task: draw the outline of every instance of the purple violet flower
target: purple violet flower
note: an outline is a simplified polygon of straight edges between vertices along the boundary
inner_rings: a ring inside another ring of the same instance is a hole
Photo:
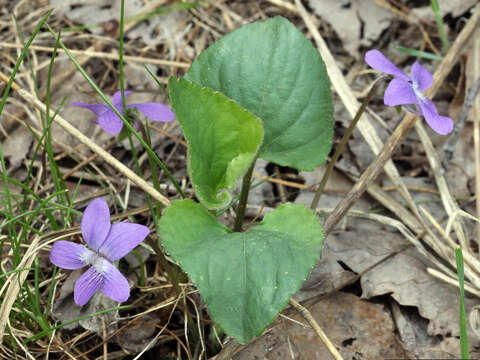
[[[116,135],[122,130],[123,122],[110,107],[104,104],[88,104],[80,102],[72,102],[71,105],[82,107],[92,111],[97,117],[97,121],[96,121],[103,130],[111,134]],[[136,108],[141,113],[153,121],[169,122],[174,120],[175,116],[172,110],[164,104],[151,102],[144,102],[146,103],[131,104],[127,105],[127,109]],[[117,91],[113,96],[112,101],[113,104],[122,115],[124,113],[122,103],[121,91]],[[125,97],[128,97],[133,91],[125,91]]]
[[[85,241],[92,250],[81,244],[62,240],[55,242],[50,253],[50,261],[57,266],[65,269],[74,270],[90,265],[89,269],[81,275],[75,283],[74,292],[74,300],[77,305],[84,306],[96,292],[101,289],[103,294],[118,302],[124,302],[129,298],[130,290],[128,281],[112,263],[125,256],[144,240],[151,230],[146,226],[132,223],[122,222],[111,225],[108,204],[104,199],[97,198],[88,205],[83,214],[81,222],[81,231]]]
[[[417,105],[418,112],[407,106],[406,109],[413,113],[423,115],[429,126],[436,132],[443,135],[447,135],[453,130],[454,124],[451,118],[439,115],[433,102],[421,93],[427,89],[433,84],[433,75],[425,68],[416,61],[413,65],[411,71],[411,78],[393,64],[378,50],[370,50],[365,55],[365,61],[371,67],[394,77],[389,84],[385,91],[384,98],[384,102],[386,106],[408,105]]]

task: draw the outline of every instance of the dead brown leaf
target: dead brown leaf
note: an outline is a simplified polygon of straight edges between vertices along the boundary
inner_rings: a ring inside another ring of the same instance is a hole
[[[392,358],[404,358],[405,354],[395,338],[393,321],[387,309],[382,305],[362,300],[354,295],[341,292],[337,292],[313,305],[308,309],[332,342],[334,343],[345,360]],[[308,326],[303,326],[284,318],[280,318],[272,328],[234,357],[235,360],[267,359],[272,360],[302,359],[317,360],[333,359],[314,331]],[[288,317],[303,323],[303,319],[298,313],[294,313]]]
[[[392,17],[392,13],[377,5],[374,1],[354,0],[309,0],[310,5],[316,13],[323,20],[329,23],[333,28],[343,43],[344,48],[351,54],[355,56],[359,56],[359,46],[361,45],[369,47],[390,24]]]
[[[459,296],[458,289],[439,280],[426,272],[428,262],[422,258],[414,248],[410,248],[390,258],[365,274],[361,277],[362,298],[369,299],[378,295],[390,294],[401,305],[417,307],[421,316],[429,320],[428,335],[459,336]],[[408,245],[407,241],[398,234],[379,229],[375,231],[363,229],[360,236],[358,231],[338,231],[330,235],[325,244],[332,252],[332,256],[341,261],[358,274],[393,251]],[[467,314],[472,307],[479,303],[478,299],[472,299],[466,298],[466,304]]]

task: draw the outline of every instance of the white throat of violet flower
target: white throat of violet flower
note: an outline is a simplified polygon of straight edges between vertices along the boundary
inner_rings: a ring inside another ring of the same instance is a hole
[[[426,97],[423,94],[419,89],[418,84],[417,82],[412,80],[411,85],[412,83],[412,88],[417,98],[421,100],[422,101],[424,101]]]
[[[81,258],[87,265],[91,265],[92,266],[96,269],[98,273],[103,274],[105,273],[106,269],[106,265],[107,260],[105,260],[102,256],[97,253],[90,250],[88,250],[84,252],[84,253],[81,257]]]

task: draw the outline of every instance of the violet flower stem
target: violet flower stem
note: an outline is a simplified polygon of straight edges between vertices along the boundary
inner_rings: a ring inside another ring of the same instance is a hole
[[[250,184],[256,160],[255,158],[250,167],[245,174],[242,181],[242,186],[239,203],[237,207],[236,213],[236,217],[234,227],[234,232],[241,232],[247,204],[249,191],[250,189]]]
[[[127,119],[127,109],[125,93],[125,88],[123,62],[123,54],[124,32],[124,0],[121,0],[121,9],[119,29],[120,32],[119,37],[119,70],[120,86],[122,101],[123,114]]]
[[[363,102],[355,115],[337,148],[332,158],[329,163],[327,168],[322,178],[314,198],[310,207],[313,211],[317,208],[319,201],[324,190],[328,179],[331,174],[336,163],[340,155],[343,151],[348,141],[352,134],[355,127],[363,113],[365,112],[366,108],[373,97],[381,82],[387,78],[387,76],[382,76],[375,81]]]

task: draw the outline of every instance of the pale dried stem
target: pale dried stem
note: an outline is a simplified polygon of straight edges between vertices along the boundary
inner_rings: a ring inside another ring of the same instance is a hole
[[[424,208],[420,207],[421,210],[427,219],[432,225],[439,233],[445,241],[448,246],[449,246],[451,251],[449,251],[451,257],[453,258],[455,249],[459,247],[459,246],[448,234],[440,225],[430,213]],[[474,277],[478,278],[478,275],[480,271],[480,261],[475,257],[474,257],[470,251],[464,251],[469,249],[465,248],[463,253],[464,259],[465,271],[466,275],[470,278]],[[473,271],[477,271],[477,275],[473,275],[471,268]]]
[[[157,59],[147,57],[135,56],[124,55],[122,59],[126,62],[134,62],[146,64],[151,64],[163,66],[169,66],[181,68],[189,68],[191,64],[183,62]],[[79,55],[84,56],[88,58],[97,58],[114,60],[119,61],[119,55],[114,53],[108,53],[95,51],[83,50],[75,50],[71,49],[70,52],[74,55]],[[35,45],[31,45],[28,50],[35,51],[46,52],[51,53],[54,51],[54,47],[48,47]],[[21,44],[16,44],[4,42],[0,42],[0,48],[17,48],[21,49],[25,46]],[[64,52],[64,50],[59,48],[57,51],[59,53]]]
[[[295,5],[291,3],[284,0],[266,0],[272,4],[285,9],[294,13],[294,14],[298,14],[299,11],[298,10]]]
[[[19,271],[8,276],[3,288],[8,287],[4,296],[3,301],[0,307],[0,344],[2,343],[5,333],[5,327],[9,320],[10,312],[14,304],[26,278],[29,272],[30,271]],[[38,250],[37,246],[39,242],[39,237],[37,236],[32,241],[32,242],[23,256],[21,261],[17,267],[18,269],[31,267],[37,255]]]
[[[447,214],[450,215],[459,209],[458,205],[450,193],[446,180],[443,174],[444,172],[438,155],[429,136],[426,131],[424,125],[420,122],[415,122],[415,128],[424,147],[429,164],[439,190],[442,203]],[[466,250],[470,248],[462,225],[462,221],[457,221],[452,225],[459,240],[461,247]]]
[[[474,146],[475,170],[476,207],[477,218],[480,218],[480,94],[478,94],[474,100],[473,109],[474,133],[473,132]],[[473,66],[473,78],[477,80],[480,76],[480,38],[478,35],[473,41],[472,46],[473,48],[471,53]],[[479,250],[478,256],[480,257],[480,223],[477,223],[477,242]]]
[[[315,332],[319,337],[328,350],[336,360],[343,360],[343,358],[336,348],[334,344],[332,343],[308,310],[295,300],[292,297],[289,302],[309,323]]]
[[[458,288],[459,288],[459,284],[458,279],[457,277],[452,277],[447,275],[442,272],[432,268],[427,268],[427,272],[433,276],[445,282]],[[464,285],[464,290],[480,298],[480,291],[466,283]]]

